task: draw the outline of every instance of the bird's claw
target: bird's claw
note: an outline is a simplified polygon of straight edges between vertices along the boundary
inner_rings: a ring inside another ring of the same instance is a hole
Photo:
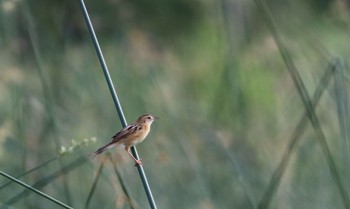
[[[138,166],[142,166],[143,164],[142,163],[142,159],[138,159],[140,160],[135,160],[135,166],[137,167]]]

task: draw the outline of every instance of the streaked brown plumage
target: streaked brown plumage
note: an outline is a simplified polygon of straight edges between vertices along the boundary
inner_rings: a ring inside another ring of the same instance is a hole
[[[124,148],[129,154],[133,159],[135,161],[135,165],[142,165],[141,159],[139,160],[135,158],[132,154],[130,150],[131,147],[143,141],[146,137],[150,131],[150,128],[154,120],[158,119],[158,117],[150,115],[151,114],[145,114],[141,116],[136,120],[136,121],[129,125],[124,128],[112,137],[112,141],[95,151],[95,156],[99,155],[108,149],[116,145],[124,146]]]

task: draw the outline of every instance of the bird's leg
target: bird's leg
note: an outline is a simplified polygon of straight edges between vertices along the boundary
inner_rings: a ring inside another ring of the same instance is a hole
[[[131,150],[130,149],[126,149],[126,150],[133,159],[135,163],[135,166],[142,165],[142,159],[139,159],[139,160],[135,158],[131,152]]]

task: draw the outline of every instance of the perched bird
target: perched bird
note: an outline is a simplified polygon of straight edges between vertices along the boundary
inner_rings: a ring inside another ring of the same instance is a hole
[[[129,125],[124,128],[113,136],[111,142],[100,148],[96,151],[94,156],[100,155],[102,153],[108,149],[116,145],[124,147],[124,148],[129,154],[133,159],[135,162],[135,166],[140,165],[142,165],[141,159],[139,160],[134,157],[131,152],[130,148],[135,145],[143,141],[146,137],[150,131],[151,124],[157,119],[159,119],[158,117],[150,115],[151,114],[144,114],[139,117],[136,121]]]

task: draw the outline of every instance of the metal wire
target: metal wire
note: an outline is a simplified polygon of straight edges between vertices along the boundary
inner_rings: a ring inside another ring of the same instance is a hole
[[[127,125],[126,119],[125,119],[122,108],[120,103],[115,89],[107,66],[97,38],[91,22],[89,16],[88,12],[85,5],[84,0],[80,0],[80,4],[84,17],[86,23],[96,51],[99,60],[108,85],[110,91],[114,102],[121,122],[123,127],[126,127]],[[138,165],[137,168],[148,199],[151,209],[157,209],[148,181],[142,165]],[[140,159],[139,158],[137,151],[135,147],[131,147],[132,154],[133,154],[136,159]]]

